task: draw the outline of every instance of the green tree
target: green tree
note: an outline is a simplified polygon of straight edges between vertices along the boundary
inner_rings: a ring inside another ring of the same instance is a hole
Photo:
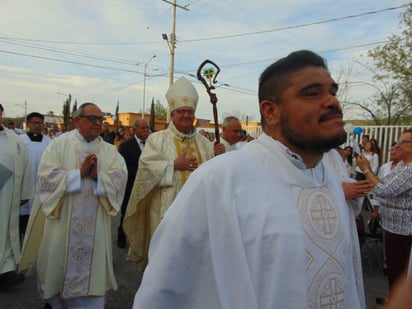
[[[149,126],[152,132],[155,132],[155,109],[154,98],[152,97],[151,107],[150,112],[150,121]]]
[[[412,105],[412,1],[407,6],[406,11],[401,14],[400,26],[404,29],[398,34],[391,35],[388,42],[385,45],[379,46],[369,51],[368,54],[373,60],[375,65],[381,72],[375,75],[375,79],[385,81],[394,85],[394,87],[399,89],[399,99],[407,104]]]
[[[76,99],[72,109],[72,116],[77,110],[77,99]]]
[[[69,124],[71,123],[70,114],[70,105],[72,97],[69,93],[69,97],[64,101],[63,106],[63,113],[62,111],[63,117],[63,122],[64,130],[66,130],[70,127]]]
[[[354,81],[347,76],[353,71],[353,66],[347,69],[345,73],[341,72],[340,76],[338,75],[338,80],[340,87],[338,95],[338,98],[342,105],[344,111],[347,111],[355,106],[362,110],[365,118],[370,118],[374,121],[376,125],[391,125],[404,124],[407,120],[407,116],[412,113],[412,105],[402,99],[402,91],[397,83],[391,83],[384,78],[374,69],[358,61],[354,61],[353,63],[361,66],[372,73],[373,77],[373,82],[358,81]],[[349,89],[357,86],[370,87],[375,93],[368,98],[361,100],[351,98],[348,94]]]
[[[156,100],[156,104],[155,102],[154,107],[155,115],[160,119],[166,119],[167,113],[167,108],[166,108],[161,104],[159,100]]]

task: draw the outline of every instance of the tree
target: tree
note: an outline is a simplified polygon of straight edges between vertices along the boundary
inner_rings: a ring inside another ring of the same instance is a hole
[[[374,121],[376,125],[395,125],[404,123],[408,115],[412,113],[412,106],[403,100],[402,99],[401,90],[397,84],[391,83],[384,79],[373,69],[366,65],[358,61],[353,61],[354,64],[358,64],[369,71],[373,74],[373,82],[357,81],[351,81],[347,74],[352,74],[353,66],[339,77],[339,86],[340,84],[338,98],[342,105],[344,111],[355,106],[364,112],[365,117],[370,118]],[[357,87],[355,86],[366,86],[372,88],[375,93],[366,100],[353,100],[347,94],[351,88]],[[342,81],[342,76],[344,77]]]
[[[65,130],[68,126],[70,121],[70,102],[69,98],[65,100],[63,104],[63,109],[62,113],[63,117],[63,123]]]
[[[375,94],[371,97],[370,101],[364,102],[345,102],[344,107],[351,106],[357,106],[373,119],[376,125],[398,125],[406,122],[409,114],[412,112],[412,105],[406,103],[400,99],[400,90],[395,84],[389,85],[383,84],[381,88],[372,83],[363,82],[359,82],[359,84],[368,85],[375,89]]]
[[[72,116],[77,110],[77,99],[76,99],[72,109]]]
[[[383,72],[375,76],[376,79],[388,81],[394,84],[396,88],[399,88],[400,100],[405,100],[407,104],[412,105],[412,1],[407,6],[406,12],[402,12],[400,24],[405,29],[399,34],[395,34],[389,37],[389,42],[382,46],[379,46],[369,51],[368,54],[373,60],[377,68]]]
[[[150,112],[150,122],[149,126],[151,130],[151,132],[155,132],[155,109],[154,98],[152,97],[151,107]]]
[[[371,118],[377,125],[394,125],[407,123],[410,119],[412,114],[412,39],[412,2],[407,5],[407,9],[401,16],[401,24],[406,26],[404,30],[397,35],[392,35],[389,39],[387,44],[380,46],[368,51],[368,55],[373,62],[373,66],[354,60],[353,63],[361,66],[372,74],[372,82],[358,81],[353,81],[348,75],[352,74],[354,69],[353,64],[346,72],[341,74],[345,82],[339,81],[339,99],[345,111],[355,106],[362,110],[367,118]],[[367,86],[373,88],[374,94],[365,100],[351,99],[348,94],[350,89],[356,86]]]
[[[160,119],[166,119],[167,113],[167,108],[166,108],[162,105],[158,99],[157,98],[155,105],[154,103],[154,107],[155,115]]]

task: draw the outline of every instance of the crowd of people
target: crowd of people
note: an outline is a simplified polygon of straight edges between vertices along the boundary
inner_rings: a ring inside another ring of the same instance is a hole
[[[359,237],[355,218],[365,206],[370,210],[372,220],[380,220],[385,233],[385,252],[390,292],[384,301],[386,308],[410,309],[412,278],[405,275],[411,254],[412,224],[412,130],[405,130],[391,149],[391,162],[381,166],[381,153],[375,140],[363,135],[361,144],[342,145],[346,140],[342,110],[336,96],[338,85],[331,76],[325,60],[311,51],[294,52],[272,64],[263,71],[259,80],[259,108],[263,133],[251,143],[238,118],[230,115],[223,120],[220,143],[207,131],[199,132],[194,126],[199,96],[193,84],[183,76],[175,81],[166,92],[171,121],[167,129],[151,133],[147,121],[139,118],[130,129],[117,134],[109,129],[99,106],[89,102],[82,104],[73,116],[74,129],[52,140],[43,132],[44,116],[36,111],[27,116],[28,132],[15,132],[0,124],[1,156],[0,163],[0,221],[0,290],[23,283],[26,270],[36,267],[39,294],[46,302],[45,308],[104,308],[106,291],[117,288],[112,256],[111,219],[120,213],[121,219],[117,232],[117,247],[128,248],[128,260],[136,264],[143,277],[134,300],[134,308],[365,308]],[[0,123],[4,108],[0,104]]]

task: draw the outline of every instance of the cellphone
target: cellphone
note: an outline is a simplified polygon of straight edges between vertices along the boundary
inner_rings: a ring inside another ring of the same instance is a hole
[[[354,156],[356,159],[359,155],[357,152],[354,152]]]

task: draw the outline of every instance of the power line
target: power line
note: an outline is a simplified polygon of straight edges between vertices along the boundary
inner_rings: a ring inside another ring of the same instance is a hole
[[[131,45],[150,44],[162,44],[162,42],[161,41],[157,41],[135,42],[88,42],[68,41],[50,40],[34,39],[30,39],[15,37],[0,37],[0,39],[12,39],[24,41],[29,41],[34,42],[45,43],[62,44],[83,45],[109,45],[107,46],[114,45]]]
[[[370,11],[358,14],[350,15],[341,17],[318,21],[297,25],[264,30],[252,32],[246,32],[242,33],[219,36],[199,38],[195,39],[179,40],[181,42],[187,43],[192,42],[223,39],[241,37],[281,31],[305,27],[322,24],[360,17],[399,9],[404,8],[408,6],[408,4],[404,4],[396,7],[392,7],[386,8],[380,10]],[[152,44],[163,44],[162,41],[131,42],[88,42],[68,41],[50,40],[32,39],[28,39],[16,37],[10,37],[0,36],[0,39],[11,39],[25,41],[59,44],[87,45],[129,45]]]
[[[33,55],[22,53],[12,51],[2,50],[0,48],[0,52],[5,53],[16,55],[29,57],[58,62],[68,63],[87,66],[92,67],[101,68],[111,70],[127,72],[141,74],[143,75],[143,73],[138,71],[117,68],[99,65],[90,64],[86,63],[79,62],[60,59],[54,58],[45,57],[41,56]]]
[[[308,23],[298,25],[290,26],[283,27],[272,29],[250,32],[235,34],[219,36],[193,39],[181,40],[181,42],[188,43],[193,42],[215,40],[242,37],[246,36],[257,35],[267,33],[293,29],[305,27],[338,21],[342,20],[355,18],[368,15],[371,15],[383,12],[399,9],[408,6],[407,4],[396,7],[392,7],[380,10],[373,11],[352,15],[336,18],[319,21]]]
[[[123,64],[136,65],[136,61],[127,60],[112,58],[102,57],[89,54],[86,54],[77,52],[73,52],[62,49],[50,48],[35,44],[28,44],[20,43],[20,41],[11,40],[3,39],[0,38],[0,41],[11,44],[19,46],[28,47],[57,53],[70,55],[93,59],[98,60],[108,61],[120,64]]]
[[[79,62],[67,60],[40,56],[17,52],[4,50],[0,50],[0,52],[7,53],[15,55],[28,57],[59,62],[61,62],[87,66],[112,70],[128,72],[133,73],[143,74],[142,72],[105,66]],[[333,49],[323,51],[319,51],[319,53],[327,53],[339,51],[352,49],[362,47],[370,46],[387,43],[389,41],[380,41],[369,43],[356,45],[352,46]],[[224,65],[220,66],[223,68],[226,68],[244,65],[247,65],[272,61],[275,59],[269,57],[268,59],[264,59],[252,61],[236,63]],[[79,54],[79,56],[86,57],[99,60],[110,61],[116,62],[116,61],[100,57],[86,56]],[[185,71],[175,70],[176,73],[184,74],[190,76],[191,73]],[[119,63],[136,65],[130,61],[130,63],[124,62],[119,62]],[[164,76],[164,74],[160,74],[157,76]],[[36,48],[43,49],[41,47],[32,47]],[[67,52],[68,55],[72,53]],[[65,51],[60,53],[66,53]],[[73,55],[77,55],[74,52]]]

